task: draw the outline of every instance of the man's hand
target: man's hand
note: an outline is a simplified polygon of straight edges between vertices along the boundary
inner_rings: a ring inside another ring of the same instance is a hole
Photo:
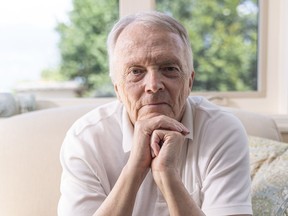
[[[152,135],[151,140],[151,148],[155,155],[151,165],[153,176],[156,183],[161,191],[163,186],[162,177],[163,174],[167,175],[179,175],[179,163],[180,151],[184,143],[185,139],[184,134],[178,132],[166,130],[155,130]]]
[[[159,150],[156,143],[164,138],[166,139],[165,146],[163,153],[163,159],[168,159],[168,155],[173,153],[177,148],[172,148],[171,144],[179,141],[184,139],[183,134],[185,135],[189,133],[187,128],[181,123],[171,118],[161,115],[163,116],[156,116],[145,120],[137,121],[134,126],[134,131],[133,144],[128,164],[135,168],[140,172],[146,173],[151,166],[152,158],[151,151],[158,155],[160,151]],[[153,145],[150,144],[153,139],[155,141]],[[165,153],[166,151],[166,157]]]
[[[175,131],[163,130],[155,130],[152,135],[151,139],[151,143],[152,155],[155,156],[152,163],[152,170],[155,171],[164,171],[168,169],[178,169],[178,163],[180,150],[183,144],[185,139],[184,135],[188,134],[186,133],[180,133]]]

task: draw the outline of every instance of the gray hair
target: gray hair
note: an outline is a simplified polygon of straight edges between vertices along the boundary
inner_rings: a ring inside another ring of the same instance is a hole
[[[176,20],[170,16],[166,15],[166,14],[155,11],[151,11],[147,12],[143,12],[131,15],[124,17],[117,22],[109,33],[107,41],[107,46],[109,58],[109,66],[110,70],[109,75],[114,83],[114,78],[112,61],[115,47],[118,38],[121,33],[129,24],[134,23],[141,23],[145,25],[152,26],[163,29],[176,34],[179,35],[186,47],[187,65],[190,72],[192,72],[193,68],[193,56],[189,38],[186,29]]]

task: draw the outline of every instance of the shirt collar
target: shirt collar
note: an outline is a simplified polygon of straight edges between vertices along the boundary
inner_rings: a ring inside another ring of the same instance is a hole
[[[181,121],[182,124],[188,129],[190,133],[187,136],[186,134],[186,138],[193,140],[193,121],[194,121],[193,117],[193,113],[191,105],[187,99],[186,104],[186,105],[182,120]]]
[[[134,128],[130,120],[127,112],[125,108],[126,107],[123,107],[122,118],[122,127],[123,131],[122,146],[125,153],[130,151],[132,146],[133,136],[134,132]],[[186,138],[193,140],[193,115],[192,108],[190,104],[187,99],[185,110],[181,123],[191,132],[187,135],[186,134]]]

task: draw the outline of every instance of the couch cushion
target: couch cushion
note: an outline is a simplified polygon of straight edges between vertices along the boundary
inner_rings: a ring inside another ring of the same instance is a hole
[[[251,170],[252,184],[252,201],[253,211],[255,216],[270,215],[280,216],[284,215],[288,215],[288,174],[287,170],[288,166],[288,144],[280,142],[262,138],[256,137],[249,137],[250,155]]]
[[[59,152],[65,133],[75,120],[85,113],[94,108],[95,104],[86,106],[80,106],[60,108],[54,108],[32,112],[0,120],[0,135],[1,133],[0,145],[0,215],[19,216],[19,215],[26,216],[36,215],[47,216],[57,215],[57,205],[60,194],[59,190],[60,184],[61,168],[59,160]]]

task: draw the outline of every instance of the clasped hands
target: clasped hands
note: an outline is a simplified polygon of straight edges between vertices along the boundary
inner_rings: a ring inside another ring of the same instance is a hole
[[[144,177],[150,168],[151,168],[155,182],[157,183],[159,178],[157,176],[164,173],[164,174],[171,173],[173,176],[177,170],[178,160],[180,151],[185,139],[185,135],[189,133],[188,129],[181,123],[176,120],[164,115],[159,115],[144,120],[140,120],[135,123],[134,128],[134,132],[133,143],[128,163],[132,164],[137,172],[143,173]]]

